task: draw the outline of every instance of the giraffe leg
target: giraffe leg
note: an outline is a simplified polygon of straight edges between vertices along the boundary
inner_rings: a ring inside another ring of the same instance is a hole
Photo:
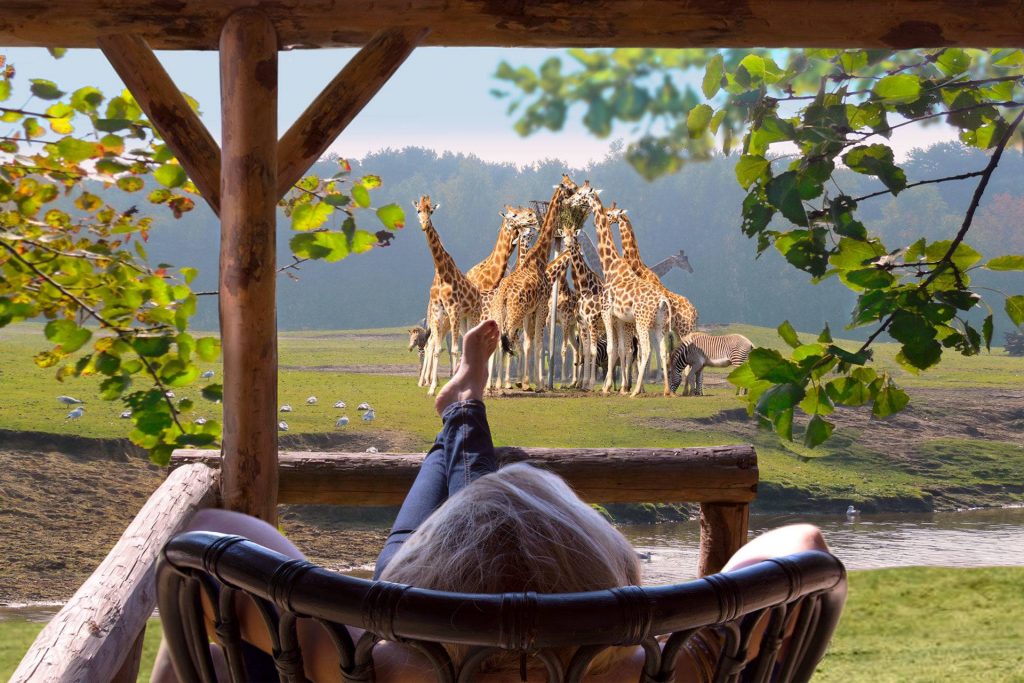
[[[432,331],[433,340],[431,346],[431,351],[428,357],[427,364],[428,362],[427,379],[429,383],[428,395],[433,395],[436,390],[439,358],[441,350],[441,338],[446,332],[439,328]]]
[[[545,371],[543,364],[543,349],[545,336],[544,333],[548,310],[546,306],[543,311],[539,306],[534,318],[533,332],[535,343],[535,365],[537,376],[537,383],[538,389],[554,388],[547,383],[548,374]],[[549,363],[553,363],[554,357],[554,349],[549,349]]]
[[[616,336],[614,330],[614,325],[610,311],[602,311],[602,317],[605,327],[606,339],[607,361],[607,368],[605,382],[601,392],[606,395],[612,390],[614,378],[614,367],[613,356],[617,358],[618,352],[616,345]]]
[[[663,390],[663,395],[668,396],[672,395],[669,383],[668,371],[669,357],[669,337],[671,333],[669,325],[670,320],[667,315],[664,326],[659,325],[656,331],[656,336],[655,340],[659,354],[659,359],[662,370]]]
[[[597,367],[598,345],[600,334],[599,328],[597,326],[597,321],[592,319],[588,321],[589,351],[589,370],[587,376],[585,389],[589,391],[595,389],[597,382]]]
[[[619,393],[622,395],[627,395],[632,385],[632,375],[633,355],[632,351],[633,327],[620,320],[616,326],[616,339],[619,368],[620,370],[620,384]]]
[[[637,367],[637,376],[636,383],[631,394],[632,398],[636,396],[644,390],[644,384],[646,372],[650,360],[651,350],[651,345],[650,330],[642,326],[638,323],[637,328],[640,350],[640,358]]]

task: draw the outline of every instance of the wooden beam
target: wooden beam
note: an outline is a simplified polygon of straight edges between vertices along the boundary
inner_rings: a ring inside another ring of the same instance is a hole
[[[843,47],[904,48],[948,46],[1017,47],[1024,45],[1024,5],[1016,0],[864,0],[855,6],[834,0],[746,0],[742,2],[658,0],[529,0],[514,2],[467,0],[377,0],[368,3],[345,0],[98,0],[5,0],[0,18],[0,45],[94,47],[97,37],[114,33],[139,35],[156,49],[217,50],[220,28],[231,14],[242,8],[259,9],[275,27],[283,49],[362,46],[372,39],[385,21],[393,29],[428,27],[432,31],[425,45],[444,46],[555,47]]]
[[[756,453],[751,445],[671,449],[581,449],[497,448],[500,463],[528,461],[549,469],[564,477],[583,499],[593,502],[702,502],[746,503],[755,499],[758,476]],[[352,505],[396,505],[402,502],[418,471],[423,455],[415,454],[317,453],[282,452],[279,457],[280,486],[278,501],[282,503],[318,503]],[[217,452],[189,449],[174,451],[171,467],[200,462],[217,467]]]
[[[98,37],[97,43],[150,120],[157,129],[215,214],[219,214],[220,196],[220,149],[210,133],[173,82],[144,39],[132,34],[109,34]]]
[[[224,507],[276,523],[277,479],[277,343],[275,285],[276,254],[277,40],[272,23],[258,11],[244,9],[230,16],[224,25],[220,52],[222,105],[221,230],[219,304],[224,367],[223,488]]]
[[[278,197],[285,195],[390,78],[423,39],[429,31],[421,28],[411,29],[385,29],[377,33],[345,66],[324,89],[282,137],[278,145]]]
[[[749,503],[731,503],[710,502],[701,504],[701,543],[698,575],[703,576],[719,572],[733,554],[747,542],[749,519]]]
[[[218,472],[202,464],[195,463],[172,471],[162,485],[152,494],[105,559],[75,594],[41,631],[14,673],[10,681],[112,681],[125,669],[156,605],[155,568],[159,552],[169,539],[183,529],[198,509],[216,505]]]

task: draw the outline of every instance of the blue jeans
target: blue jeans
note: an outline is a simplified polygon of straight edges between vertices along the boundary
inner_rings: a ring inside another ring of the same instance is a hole
[[[441,417],[443,425],[398,513],[390,534],[377,560],[373,579],[378,579],[386,566],[402,544],[428,517],[450,497],[480,476],[496,471],[498,466],[483,401],[477,400],[454,402],[444,410]]]

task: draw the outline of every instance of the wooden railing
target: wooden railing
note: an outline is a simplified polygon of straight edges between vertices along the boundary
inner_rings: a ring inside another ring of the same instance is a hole
[[[168,478],[149,499],[103,562],[60,612],[43,629],[13,675],[11,681],[134,681],[137,676],[146,622],[155,606],[154,568],[160,550],[167,540],[183,529],[197,509],[218,505],[220,455],[214,451],[180,450],[173,454]],[[697,502],[701,509],[701,549],[698,569],[701,575],[717,572],[746,540],[750,502],[755,499],[758,479],[756,453],[751,445],[676,449],[578,449],[498,448],[500,463],[527,461],[559,473],[588,502]],[[353,505],[396,505],[402,502],[414,479],[424,456],[413,454],[326,453],[286,452],[279,453],[279,503],[319,503]]]
[[[39,634],[11,678],[15,682],[62,681],[136,681],[145,627],[156,605],[155,568],[157,557],[164,544],[184,527],[198,509],[216,505],[219,473],[203,464],[195,463],[174,470],[151,496],[104,560],[70,600]]]

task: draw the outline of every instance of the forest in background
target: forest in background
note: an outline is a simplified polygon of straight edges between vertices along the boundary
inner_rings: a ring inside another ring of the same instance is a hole
[[[721,157],[684,166],[679,173],[647,182],[616,154],[580,170],[553,159],[528,167],[486,162],[473,156],[408,148],[382,151],[352,162],[354,178],[366,173],[379,174],[384,185],[374,192],[378,203],[396,202],[406,210],[407,224],[390,246],[339,263],[307,262],[291,272],[298,280],[279,275],[278,322],[280,329],[346,329],[413,324],[423,316],[434,266],[410,203],[425,192],[441,205],[433,219],[446,247],[464,272],[485,257],[494,245],[503,205],[548,199],[562,172],[602,189],[606,204],[616,201],[630,211],[644,260],[652,264],[684,248],[695,273],[673,270],[663,278],[667,287],[690,298],[697,306],[702,324],[739,321],[774,327],[787,318],[798,329],[819,330],[826,322],[836,331],[847,324],[856,296],[832,278],[812,285],[806,275],[794,271],[773,248],[755,260],[755,245],[739,231],[742,191],[734,177],[734,159]],[[861,219],[890,244],[907,245],[921,236],[931,240],[951,238],[959,226],[977,181],[969,180],[915,188],[896,197],[884,196],[864,202]],[[1024,188],[1021,184],[1024,156],[1007,152],[997,170],[967,241],[983,254],[1024,253]],[[158,216],[147,245],[151,261],[198,267],[197,291],[216,289],[218,222],[201,201],[196,210],[176,221]],[[985,164],[985,152],[952,143],[940,143],[926,150],[913,150],[905,166],[909,182],[976,170]],[[1024,274],[977,271],[973,275],[978,283],[1005,291],[1020,291]],[[867,176],[850,173],[838,177],[843,192],[855,196],[878,190],[879,182]],[[194,325],[199,329],[217,329],[216,298],[202,296]],[[278,265],[290,263],[290,220],[281,214],[278,229]],[[997,297],[993,297],[997,345],[1011,328]],[[328,177],[338,169],[336,160],[324,159],[310,171]],[[123,204],[126,197],[110,193],[109,201]],[[841,336],[856,338],[866,336],[854,331]],[[593,237],[592,220],[585,229]]]

